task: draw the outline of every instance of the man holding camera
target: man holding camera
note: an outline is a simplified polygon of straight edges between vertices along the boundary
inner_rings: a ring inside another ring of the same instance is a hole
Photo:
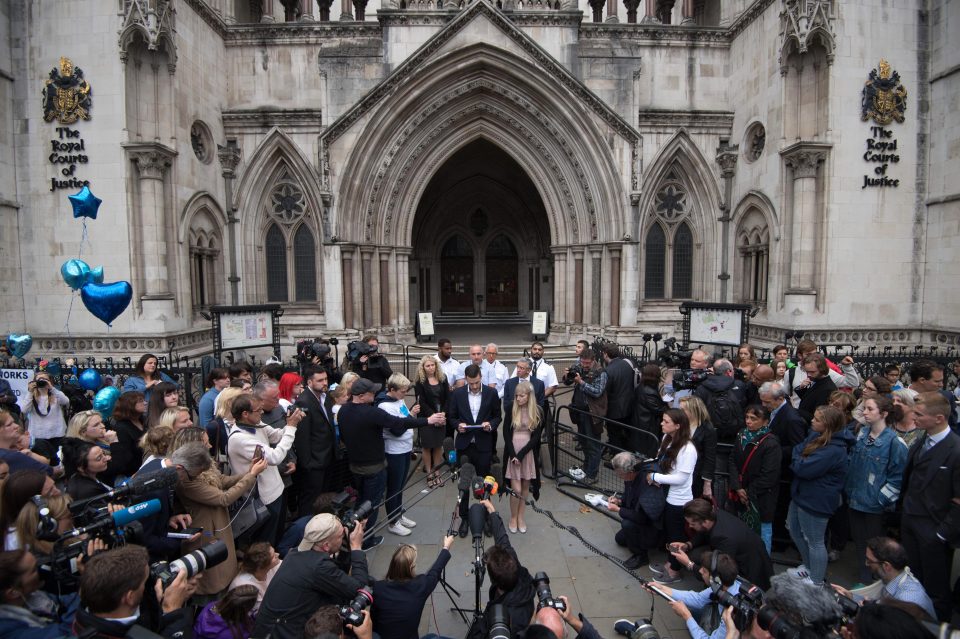
[[[375,336],[369,335],[362,338],[367,347],[367,352],[361,355],[353,364],[353,370],[363,378],[382,386],[393,373],[389,363],[386,358],[378,352],[379,346],[379,341]]]
[[[606,390],[608,379],[607,374],[595,360],[592,349],[585,349],[580,356],[579,365],[567,370],[563,380],[565,384],[574,386],[573,398],[571,403],[580,438],[584,453],[584,464],[582,468],[574,467],[569,470],[569,475],[581,483],[591,485],[597,482],[601,458],[603,422],[600,418],[605,417],[607,410],[607,399]]]
[[[563,610],[550,606],[543,606],[538,609],[534,623],[528,626],[525,636],[526,639],[563,639],[565,635],[564,622],[568,625],[577,633],[575,639],[601,639],[601,636],[587,618],[581,613],[575,616],[572,611],[567,597],[562,595],[557,598],[563,603]]]
[[[263,639],[269,635],[272,639],[301,639],[307,619],[321,606],[349,602],[359,589],[367,585],[369,578],[365,553],[362,551],[364,522],[357,522],[349,535],[351,565],[349,574],[341,569],[334,560],[340,549],[347,530],[333,514],[325,513],[313,517],[307,524],[303,539],[295,551],[287,555],[266,591],[258,613],[252,637]]]
[[[80,581],[80,608],[77,613],[73,629],[76,635],[85,639],[114,639],[118,637],[176,637],[189,636],[193,623],[193,616],[186,604],[198,586],[199,574],[188,579],[186,571],[180,571],[165,589],[159,579],[152,578],[146,548],[134,545],[127,545],[94,555],[87,563]],[[147,611],[155,612],[157,602],[160,608],[160,618],[152,621]],[[151,580],[155,583],[148,594],[147,585]]]

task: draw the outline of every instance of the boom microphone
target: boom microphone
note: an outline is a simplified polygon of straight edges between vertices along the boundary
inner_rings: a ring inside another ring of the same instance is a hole
[[[468,515],[470,531],[474,539],[482,538],[486,519],[486,510],[482,504],[475,503],[470,506]]]
[[[460,477],[458,485],[458,489],[461,494],[469,492],[476,477],[476,469],[470,462],[468,456],[463,456],[461,459],[462,462],[460,472]]]
[[[79,537],[104,527],[111,526],[115,528],[123,528],[133,522],[150,516],[160,511],[161,505],[159,499],[151,499],[114,512],[101,518],[89,525],[81,528],[77,528],[63,534],[62,539]]]
[[[82,512],[92,503],[109,501],[129,496],[138,496],[165,489],[174,488],[179,478],[176,468],[164,468],[157,471],[135,475],[126,483],[104,494],[71,503],[69,509],[74,514]]]

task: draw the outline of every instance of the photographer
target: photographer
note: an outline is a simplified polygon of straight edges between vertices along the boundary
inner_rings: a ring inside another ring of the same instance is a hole
[[[363,622],[358,626],[344,623],[339,613],[339,608],[334,605],[327,605],[319,608],[310,618],[304,626],[303,639],[330,639],[335,638],[346,639],[345,629],[350,630],[357,639],[377,639],[373,631],[372,616],[368,610],[362,610]]]
[[[506,530],[500,517],[492,503],[488,500],[479,501],[487,511],[489,524],[493,531],[495,545],[485,551],[483,559],[490,576],[491,583],[488,594],[488,605],[484,612],[473,624],[468,631],[466,639],[486,639],[489,628],[488,613],[492,606],[499,604],[503,606],[511,631],[515,635],[525,630],[533,617],[536,592],[531,575],[527,569],[520,564],[516,551],[512,547]]]
[[[765,592],[760,614],[751,614],[746,620],[746,627],[737,629],[752,639],[772,639],[776,637],[791,636],[801,639],[819,639],[836,636],[836,627],[842,617],[842,611],[834,596],[820,586],[812,583],[807,579],[794,576],[788,572],[777,575],[771,579],[771,588]],[[768,632],[774,624],[784,629],[780,633],[772,634]],[[726,618],[734,617],[732,607],[723,613]],[[734,630],[728,626],[728,638]]]
[[[291,552],[283,562],[267,589],[259,610],[253,637],[264,638],[270,635],[272,639],[301,639],[307,619],[322,605],[348,602],[369,580],[365,554],[362,550],[364,523],[359,521],[349,536],[351,566],[350,575],[340,569],[333,560],[340,550],[345,533],[343,524],[333,514],[320,514],[311,519],[296,552]]]
[[[374,584],[375,599],[371,609],[376,631],[382,639],[415,639],[418,635],[418,628],[425,603],[434,590],[440,579],[443,571],[451,557],[450,549],[456,539],[456,535],[446,535],[437,559],[425,574],[416,575],[417,551],[416,547],[405,544],[399,546],[392,557],[385,579]]]
[[[70,634],[70,627],[76,612],[77,597],[73,595],[60,601],[39,590],[41,582],[36,559],[32,553],[23,549],[0,552],[0,638],[23,639],[52,639]]]
[[[740,593],[740,584],[737,579],[738,569],[736,562],[730,555],[717,551],[708,551],[702,552],[699,573],[701,579],[709,587],[700,591],[679,590],[655,582],[651,585],[675,599],[670,605],[675,614],[683,619],[692,639],[721,639],[726,636],[727,628],[721,617],[724,607],[719,601],[716,593],[723,592],[735,597]]]
[[[111,639],[119,637],[176,637],[189,636],[193,621],[191,612],[186,604],[196,587],[199,574],[188,580],[186,571],[181,571],[167,588],[163,589],[161,580],[152,578],[148,562],[148,552],[141,546],[127,545],[95,555],[88,561],[80,581],[80,608],[77,612],[73,630],[76,635],[85,639]],[[145,612],[153,608],[154,602],[148,599],[155,595],[160,607],[161,616],[157,622],[151,622]],[[153,582],[152,593],[147,594],[147,584]]]
[[[733,364],[728,359],[719,359],[714,362],[711,374],[694,390],[694,394],[704,402],[710,415],[710,420],[717,433],[718,443],[733,444],[738,432],[744,427],[744,415],[746,383],[735,378]]]
[[[27,386],[28,392],[21,401],[20,408],[28,426],[36,438],[56,440],[64,436],[67,427],[64,416],[64,409],[69,406],[69,398],[59,390],[54,387],[50,375],[45,372],[39,372]]]
[[[581,483],[591,485],[597,482],[601,458],[603,422],[600,418],[605,417],[607,410],[607,374],[595,360],[592,349],[585,349],[580,356],[579,364],[566,371],[563,380],[564,384],[575,386],[571,405],[575,410],[571,412],[575,418],[584,454],[584,468],[570,468],[569,475]]]
[[[385,384],[393,372],[387,359],[378,352],[379,346],[378,340],[375,336],[369,335],[364,337],[362,341],[365,347],[358,351],[358,357],[354,358],[350,355],[352,351],[348,351],[350,369],[361,377],[381,386]]]
[[[568,625],[577,633],[575,639],[601,639],[601,636],[587,618],[581,613],[575,616],[572,612],[568,598],[564,595],[557,598],[564,603],[564,607],[562,611],[550,606],[543,606],[536,613],[535,622],[528,627],[525,635],[527,639],[563,639],[565,635],[564,622]],[[549,635],[544,633],[549,630]]]

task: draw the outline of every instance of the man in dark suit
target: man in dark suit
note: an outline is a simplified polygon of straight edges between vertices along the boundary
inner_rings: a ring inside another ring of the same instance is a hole
[[[770,432],[776,436],[780,443],[781,451],[781,480],[778,487],[778,494],[774,522],[774,538],[778,540],[791,539],[785,526],[790,499],[790,483],[792,476],[790,469],[793,447],[805,439],[808,432],[808,424],[789,401],[789,389],[779,382],[765,382],[759,389],[760,402],[770,414]],[[779,551],[783,544],[776,542]]]
[[[618,347],[613,344],[606,344],[603,350],[603,355],[607,376],[607,418],[623,424],[631,424],[635,382],[635,372],[632,366],[625,358],[621,357]],[[609,444],[623,450],[631,450],[629,439],[629,433],[625,427],[607,421],[608,440]]]
[[[829,375],[830,370],[825,357],[819,353],[811,353],[804,358],[802,366],[807,378],[796,387],[797,395],[801,398],[797,410],[807,423],[811,423],[816,408],[828,404],[830,395],[838,388]]]
[[[297,469],[293,479],[299,495],[299,516],[314,514],[312,508],[317,496],[326,489],[331,478],[326,475],[332,468],[334,461],[334,453],[337,442],[330,412],[327,403],[327,393],[328,375],[325,369],[309,368],[304,373],[306,387],[294,404],[303,410],[305,417],[299,424],[294,441],[294,449],[297,459]]]
[[[459,456],[467,455],[475,468],[478,476],[490,475],[490,467],[493,450],[493,433],[501,423],[501,413],[500,400],[496,390],[482,384],[482,373],[479,365],[469,364],[464,371],[466,384],[452,392],[447,411],[448,425],[457,431],[455,445]],[[460,505],[461,524],[458,533],[464,538],[468,530],[468,500],[463,500]]]
[[[903,479],[901,495],[903,510],[901,525],[902,542],[907,554],[911,570],[920,581],[933,602],[940,621],[950,621],[952,601],[950,579],[954,548],[960,541],[960,437],[949,429],[950,404],[938,392],[925,392],[920,395],[914,408],[916,426],[926,432],[924,436],[915,441],[909,452]]]
[[[516,364],[516,377],[509,378],[504,384],[503,395],[503,414],[504,424],[510,424],[513,404],[517,386],[522,381],[528,382],[533,386],[536,403],[540,406],[545,416],[546,406],[545,387],[542,381],[531,376],[532,364],[530,358],[520,358]]]

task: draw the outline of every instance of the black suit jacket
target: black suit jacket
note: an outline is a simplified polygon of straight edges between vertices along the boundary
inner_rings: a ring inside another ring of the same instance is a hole
[[[297,457],[297,464],[298,470],[323,470],[330,467],[334,461],[335,443],[334,427],[326,417],[317,397],[310,389],[304,389],[295,403],[296,406],[306,409],[306,415],[301,421],[297,428],[293,447]],[[328,407],[327,414],[332,414]],[[327,393],[327,400],[331,399]]]
[[[937,444],[925,454],[921,454],[926,443],[926,436],[917,439],[909,451],[902,486],[903,511],[905,516],[918,516],[932,518],[937,524],[936,534],[956,547],[960,542],[960,504],[955,502],[960,496],[960,437],[951,431],[944,440]]]
[[[606,390],[607,396],[607,417],[611,419],[629,424],[632,414],[634,395],[634,385],[635,375],[633,369],[626,359],[619,357],[610,361],[606,366],[607,378]]]
[[[457,450],[465,450],[470,444],[471,440],[475,437],[477,449],[482,452],[488,452],[493,450],[493,433],[501,423],[501,410],[499,396],[495,390],[487,386],[481,386],[481,403],[476,420],[474,420],[470,409],[468,397],[468,387],[465,385],[453,391],[450,398],[446,416],[449,425],[456,430],[460,423],[475,425],[488,421],[492,427],[490,432],[479,429],[468,429],[463,433],[457,432],[455,446]]]
[[[770,432],[774,434],[779,441],[781,450],[781,473],[790,475],[789,467],[792,460],[792,452],[795,445],[805,441],[807,434],[807,423],[790,402],[786,400],[770,423]]]
[[[837,390],[837,386],[829,376],[825,376],[814,381],[811,386],[804,389],[797,389],[796,392],[800,398],[800,402],[797,408],[798,413],[803,417],[808,424],[812,421],[813,415],[817,407],[828,404],[830,395]]]
[[[703,551],[709,549],[727,554],[734,558],[739,570],[739,574],[752,583],[765,590],[770,587],[770,579],[773,574],[772,563],[761,538],[736,516],[719,509],[716,521],[711,530],[697,534],[692,541],[694,547],[688,557],[698,565]]]
[[[529,377],[523,380],[518,377],[512,377],[505,382],[503,390],[503,415],[505,420],[510,421],[512,414],[512,407],[514,400],[517,387],[521,381],[528,381],[533,386],[536,402],[546,414],[546,405],[545,388],[544,383],[540,380],[535,378]]]
[[[151,561],[170,560],[181,556],[182,540],[166,537],[169,529],[169,519],[175,514],[174,495],[174,488],[164,488],[143,495],[138,498],[138,503],[152,499],[156,499],[160,502],[161,508],[157,513],[140,521],[143,528],[143,545],[148,549]],[[143,466],[135,475],[148,474],[163,469],[162,459],[154,459]]]

